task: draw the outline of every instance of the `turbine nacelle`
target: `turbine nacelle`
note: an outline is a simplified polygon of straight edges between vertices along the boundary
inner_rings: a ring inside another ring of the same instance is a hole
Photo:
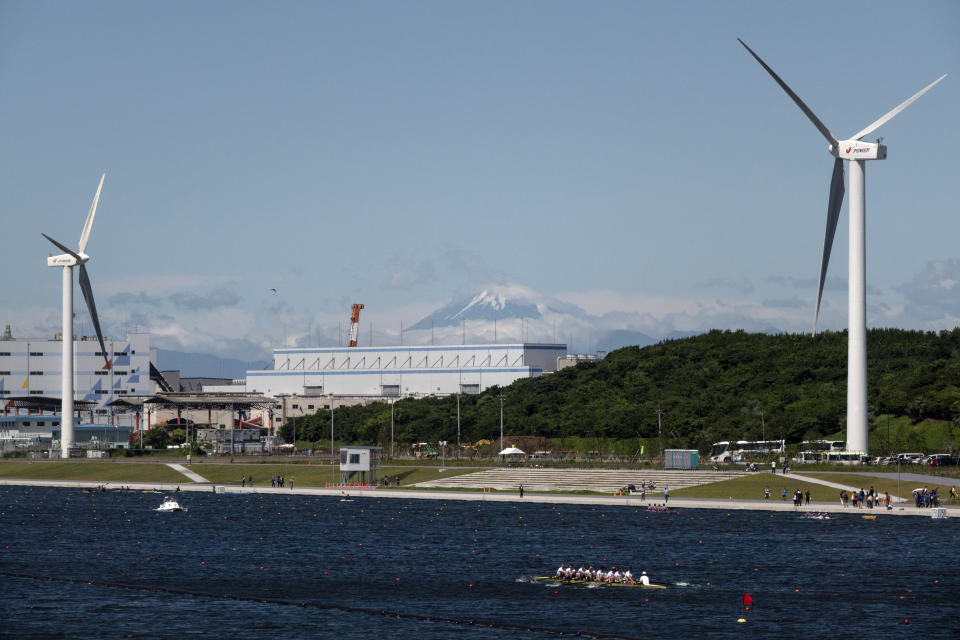
[[[851,160],[882,160],[887,158],[887,146],[878,142],[874,143],[866,142],[860,140],[852,139],[839,141],[836,145],[831,145],[827,148],[833,156],[840,159]]]
[[[55,256],[51,256],[47,258],[47,266],[52,267],[71,267],[86,263],[90,259],[89,256],[83,253],[78,253],[76,256],[68,254],[63,254]]]

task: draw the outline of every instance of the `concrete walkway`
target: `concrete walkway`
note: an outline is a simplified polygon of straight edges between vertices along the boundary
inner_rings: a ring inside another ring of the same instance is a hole
[[[203,483],[210,483],[207,479],[177,463],[167,463],[167,466],[176,471],[181,473],[194,482]]]
[[[917,486],[921,486],[934,487],[940,485],[960,487],[960,478],[954,478],[942,476],[926,475],[909,472],[902,472],[899,476],[900,482],[908,482]],[[896,480],[899,475],[895,472],[857,472],[861,475],[865,475],[888,480]]]

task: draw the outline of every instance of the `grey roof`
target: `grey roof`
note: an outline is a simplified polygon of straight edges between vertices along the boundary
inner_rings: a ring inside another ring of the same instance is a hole
[[[239,393],[159,393],[149,396],[128,396],[110,401],[106,406],[131,409],[139,409],[145,404],[155,405],[168,408],[191,409],[233,409],[256,408],[272,408],[276,401],[272,398],[265,397],[261,394]]]

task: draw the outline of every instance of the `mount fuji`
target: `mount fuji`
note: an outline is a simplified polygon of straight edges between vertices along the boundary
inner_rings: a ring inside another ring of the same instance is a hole
[[[495,287],[488,287],[474,296],[455,300],[426,317],[409,328],[413,331],[442,327],[459,327],[466,321],[497,321],[515,319],[529,319],[542,320],[548,317],[569,316],[580,319],[586,319],[588,314],[575,305],[547,297],[521,285],[504,285]]]
[[[604,316],[594,316],[574,304],[544,295],[522,285],[506,284],[485,287],[477,294],[456,299],[422,319],[404,331],[404,344],[446,344],[486,342],[536,342],[567,343],[569,350],[574,351],[574,342],[581,349],[607,351],[629,345],[645,346],[660,341]]]

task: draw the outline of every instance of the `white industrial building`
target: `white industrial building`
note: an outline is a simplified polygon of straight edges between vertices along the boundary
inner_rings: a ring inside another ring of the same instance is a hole
[[[242,391],[270,396],[316,396],[390,398],[457,394],[476,394],[492,386],[506,386],[519,379],[536,377],[557,370],[558,360],[566,355],[566,345],[520,343],[475,345],[310,348],[275,348],[273,370],[248,370],[245,379],[233,385],[210,387],[205,385],[204,390],[217,392]]]
[[[74,400],[93,402],[93,412],[103,416],[111,412],[104,406],[113,399],[129,395],[148,395],[154,393],[154,384],[150,378],[150,336],[146,333],[132,333],[123,340],[105,340],[110,367],[105,367],[104,356],[95,337],[82,336],[74,345]],[[59,336],[49,339],[14,339],[8,326],[0,337],[0,406],[8,410],[13,398],[61,398],[62,343]]]

